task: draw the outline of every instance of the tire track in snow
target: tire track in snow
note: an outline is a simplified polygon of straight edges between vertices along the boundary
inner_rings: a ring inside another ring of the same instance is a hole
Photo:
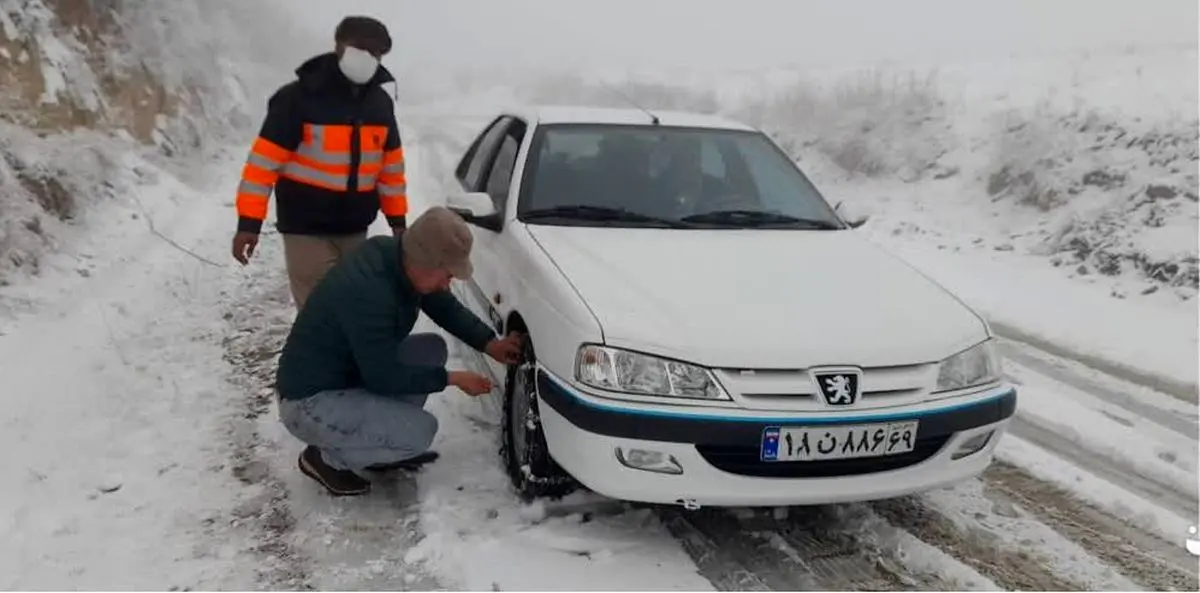
[[[659,512],[660,520],[697,566],[699,574],[710,581],[716,590],[723,591],[769,591],[773,588],[751,569],[735,554],[731,554],[727,549],[725,540],[712,538],[710,534],[696,526],[686,511],[679,509],[668,509]]]
[[[1167,398],[1169,394],[1153,391],[1155,386],[1137,383],[1087,367],[1084,361],[1061,358],[1050,352],[1027,344],[1006,340],[1001,343],[1001,350],[1006,360],[1129,413],[1136,420],[1138,428],[1154,426],[1196,441],[1198,427],[1194,402],[1190,406],[1177,404],[1161,407],[1136,395],[1139,390],[1149,397]],[[1031,414],[1022,414],[1020,410],[1010,425],[1010,435],[1027,441],[1105,480],[1120,486],[1184,517],[1194,517],[1200,508],[1200,499],[1194,487],[1190,489],[1152,474],[1126,460],[1092,452],[1086,443],[1080,443],[1064,435],[1049,422]],[[1123,385],[1131,393],[1120,390]]]
[[[920,539],[939,548],[947,554],[961,561],[1004,588],[1011,590],[1087,590],[1087,588],[1064,578],[1045,567],[1027,551],[1005,550],[971,532],[965,532],[944,515],[921,503],[916,496],[878,501],[870,504],[872,509],[891,523],[908,531]]]
[[[290,304],[284,284],[274,283],[274,290],[252,291],[256,302],[253,306],[230,307],[224,316],[232,331],[225,341],[226,361],[233,370],[229,382],[243,391],[237,395],[243,403],[241,415],[231,420],[229,435],[233,445],[231,471],[237,479],[248,486],[261,488],[261,492],[234,511],[234,521],[247,525],[254,531],[258,544],[253,551],[264,561],[258,572],[259,583],[268,589],[283,588],[314,591],[310,570],[311,559],[291,543],[296,520],[290,506],[287,486],[270,471],[269,465],[260,458],[259,448],[263,445],[257,426],[260,419],[269,412],[273,391],[275,362],[289,326],[274,323],[271,315],[261,316],[262,309],[286,311]]]
[[[993,320],[989,320],[989,324],[997,335],[1005,339],[1029,345],[1042,351],[1060,358],[1076,362],[1102,373],[1134,384],[1143,385],[1184,402],[1193,404],[1197,402],[1198,384],[1171,378],[1158,376],[1104,356],[1085,353],[1060,345],[1014,326]]]
[[[1008,463],[996,462],[986,473],[985,491],[994,498],[1006,498],[1019,505],[1043,523],[1078,544],[1092,555],[1114,567],[1131,580],[1150,590],[1200,591],[1200,576],[1195,558],[1179,545],[1165,541],[1128,521],[1111,515],[1083,501],[1069,492],[1047,483]]]
[[[1082,500],[1079,496],[999,459],[982,475],[984,494],[999,507],[1019,505],[1038,522],[1133,583],[1155,590],[1171,589],[1198,590],[1197,563],[1182,547]],[[1142,421],[1196,440],[1196,421],[1178,411],[1168,400],[1162,408],[1136,396],[1136,391],[1153,389],[1088,367],[1085,362],[1063,358],[1033,346],[1007,340],[1000,343],[1006,359],[1128,412]],[[1181,487],[1148,475],[1128,462],[1093,453],[1085,444],[1076,442],[1020,413],[1011,423],[1008,437],[1027,441],[1081,469],[1139,495],[1183,517],[1195,516],[1198,508],[1196,493],[1183,491]],[[996,581],[1006,586],[1020,584],[1001,572]],[[924,539],[937,538],[937,534],[915,532]],[[1135,393],[1122,392],[1117,388],[1124,383]],[[976,522],[982,529],[987,516],[979,516]],[[886,500],[882,506],[899,504]],[[1103,578],[1089,573],[1088,578]],[[1110,385],[1108,378],[1119,380]]]
[[[948,582],[940,575],[918,574],[898,563],[889,553],[855,533],[866,518],[848,511],[859,505],[837,505],[824,507],[789,509],[789,518],[778,530],[779,545],[784,546],[809,566],[811,571],[828,584],[825,588],[838,588],[856,590],[909,590],[914,589],[948,591],[958,590],[960,586]]]
[[[1183,517],[1193,517],[1197,515],[1198,505],[1195,493],[1182,492],[1172,484],[1167,484],[1155,477],[1150,476],[1132,466],[1111,458],[1094,454],[1083,445],[1052,430],[1018,416],[1010,424],[1009,435],[1025,440],[1069,461],[1078,467],[1151,500]]]
[[[990,489],[986,480],[972,480],[947,489],[935,490],[916,496],[920,503],[945,521],[948,528],[956,532],[960,538],[976,541],[983,547],[992,548],[1028,563],[1033,569],[1050,573],[1085,590],[1131,590],[1140,588],[1135,582],[1125,577],[1121,571],[1089,553],[1086,547],[1041,521],[1012,500]]]
[[[1082,363],[1067,359],[1058,359],[1052,355],[1038,350],[1032,346],[1009,340],[1001,340],[1000,350],[1005,360],[1010,361],[1051,379],[1076,388],[1100,400],[1128,411],[1137,418],[1145,420],[1194,440],[1198,439],[1197,431],[1200,425],[1197,420],[1195,402],[1190,402],[1190,413],[1180,413],[1156,406],[1095,379],[1074,366]],[[1148,390],[1152,387],[1133,383],[1130,386]]]
[[[881,590],[892,591],[916,589],[959,591],[960,586],[937,574],[917,574],[902,566],[902,562],[862,537],[864,531],[853,518],[829,511],[832,507],[800,507],[788,509],[788,518],[776,519],[770,511],[747,509],[703,508],[693,512],[670,506],[659,511],[659,517],[696,563],[701,573],[719,590]]]

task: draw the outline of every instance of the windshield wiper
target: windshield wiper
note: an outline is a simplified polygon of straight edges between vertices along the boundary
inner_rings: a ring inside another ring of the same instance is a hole
[[[801,226],[807,228],[825,230],[842,230],[842,226],[832,221],[797,217],[773,212],[753,210],[721,210],[686,216],[680,220],[685,223],[716,224],[720,225],[743,226],[749,228],[757,228],[771,226]]]
[[[691,226],[675,220],[671,220],[618,208],[587,205],[565,205],[531,210],[520,214],[520,218],[524,220],[534,220],[550,218],[559,218],[575,220],[610,222],[624,222],[647,223],[676,228],[687,228]]]

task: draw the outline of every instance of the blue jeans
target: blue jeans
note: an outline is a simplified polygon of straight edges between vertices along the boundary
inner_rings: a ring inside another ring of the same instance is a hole
[[[300,440],[319,449],[325,462],[334,468],[361,473],[367,466],[397,462],[414,457],[428,450],[438,430],[438,420],[424,408],[428,394],[396,395],[379,395],[360,388],[324,391],[300,400],[280,400],[279,407],[281,421],[290,433]],[[398,354],[398,364],[445,367],[448,359],[447,343],[440,335],[429,333],[411,334],[401,342]]]

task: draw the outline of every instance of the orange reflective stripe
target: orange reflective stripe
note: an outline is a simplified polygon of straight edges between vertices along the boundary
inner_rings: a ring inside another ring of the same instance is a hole
[[[252,146],[251,151],[251,156],[258,155],[276,163],[280,166],[292,157],[292,152],[262,137],[258,137]]]
[[[363,125],[360,129],[361,146],[364,154],[368,152],[378,153],[382,152],[383,148],[386,144],[388,134],[388,130],[387,126]]]
[[[392,150],[386,151],[383,156],[383,165],[392,165],[402,163],[404,162],[404,153],[403,146]]]
[[[271,187],[277,181],[278,172],[291,157],[291,152],[266,139],[260,137],[255,140],[247,157],[242,173],[242,181],[259,185],[268,186],[264,194],[269,196]]]
[[[396,196],[380,194],[380,208],[384,215],[393,217],[406,215],[408,212],[408,202],[406,196],[402,195]]]
[[[238,216],[258,220],[265,220],[268,212],[268,197],[257,193],[253,193],[245,191],[239,191],[236,201],[236,208]]]
[[[268,186],[273,186],[277,180],[279,175],[278,170],[271,170],[265,169],[252,161],[248,161],[243,168],[242,180]]]
[[[398,193],[403,193],[406,182],[406,175],[402,162],[399,166],[395,165],[386,165],[381,171],[379,177],[379,182],[386,185],[401,188]]]
[[[322,152],[334,154],[348,154],[351,150],[352,125],[326,125],[304,124],[303,136],[305,140],[304,144]]]
[[[269,200],[274,184],[278,180],[279,172],[290,159],[292,155],[290,151],[262,137],[257,137],[252,145],[244,165],[235,203],[238,216],[258,220],[265,220],[269,207]]]
[[[336,191],[345,191],[349,184],[349,178],[354,173],[358,178],[357,186],[360,191],[372,191],[389,168],[394,169],[398,158],[401,174],[403,154],[384,150],[388,135],[388,126],[363,125],[359,129],[359,165],[356,171],[351,169],[353,127],[348,125],[330,125],[304,124],[302,142],[283,168],[283,175],[298,182]],[[385,159],[391,159],[392,163],[385,163]]]

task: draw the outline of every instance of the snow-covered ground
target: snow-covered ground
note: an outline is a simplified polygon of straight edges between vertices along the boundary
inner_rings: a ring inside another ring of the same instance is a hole
[[[738,94],[723,86],[698,102],[747,113],[772,103],[753,90],[814,88],[803,108],[821,114],[830,95],[846,106],[860,89],[861,112],[817,131],[828,136],[850,124],[873,124],[859,153],[813,143],[813,130],[785,128],[795,109],[759,113],[830,196],[873,214],[862,230],[982,310],[1003,337],[1008,375],[1021,386],[1020,411],[993,467],[982,478],[920,497],[783,513],[713,510],[636,509],[582,494],[563,502],[523,505],[512,495],[498,461],[496,419],[454,390],[431,397],[430,408],[440,419],[439,461],[417,474],[384,478],[366,499],[332,499],[294,469],[300,446],[277,422],[271,390],[276,355],[292,318],[278,236],[268,230],[251,266],[240,268],[228,256],[234,186],[250,136],[218,146],[186,167],[89,133],[34,141],[16,127],[1,136],[59,152],[30,151],[22,162],[69,161],[107,191],[78,222],[54,222],[37,257],[37,277],[15,277],[0,293],[0,380],[7,404],[0,412],[0,467],[19,482],[0,496],[0,588],[241,589],[253,588],[542,590],[669,589],[1197,589],[1197,562],[1181,549],[1187,525],[1197,522],[1196,287],[1183,270],[1195,265],[1195,48],[1156,55],[1090,56],[1033,68],[1027,63],[940,65],[935,85],[910,78],[909,90],[935,88],[944,105],[915,102],[932,121],[918,125],[879,106],[877,77],[846,86],[842,73],[813,73],[820,85],[796,86],[794,72],[761,73]],[[414,211],[439,202],[455,159],[496,104],[520,93],[495,89],[463,99],[402,107]],[[1072,164],[1036,169],[1034,180],[1071,198],[1046,210],[1020,202],[1013,183],[989,196],[988,183],[1016,149],[1031,144],[1054,160],[1073,154]],[[1115,240],[1085,253],[1049,253],[1051,246],[1077,238]],[[1179,266],[1164,277],[1132,264],[1136,252]],[[849,174],[838,155],[874,156],[875,169]],[[1013,114],[1026,126],[995,134],[993,115]],[[1108,124],[1119,128],[1150,142],[1120,148]],[[1097,151],[1078,150],[1094,138],[1107,142]],[[910,131],[910,144],[888,145]],[[919,100],[915,90],[892,99]]]
[[[6,405],[0,415],[0,439],[8,453],[0,458],[0,466],[18,481],[0,497],[0,585],[7,589],[148,588],[236,586],[249,542],[231,537],[230,513],[242,495],[226,465],[230,446],[223,432],[237,403],[222,375],[222,320],[214,312],[224,284],[235,278],[226,265],[211,265],[197,257],[218,259],[228,225],[221,205],[201,189],[186,187],[163,171],[129,156],[122,164],[145,175],[146,184],[134,190],[146,209],[113,207],[94,229],[56,256],[63,270],[25,288],[39,303],[35,314],[7,320],[0,336],[0,368]],[[150,223],[181,248],[150,232]]]

